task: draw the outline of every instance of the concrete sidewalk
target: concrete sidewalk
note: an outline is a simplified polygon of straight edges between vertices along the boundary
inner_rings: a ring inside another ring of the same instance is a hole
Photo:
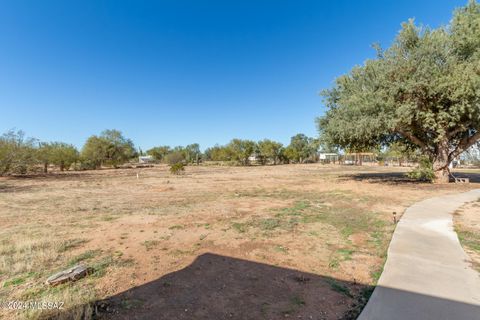
[[[463,250],[453,229],[452,218],[452,213],[465,203],[480,199],[480,189],[464,193],[434,198],[422,201],[408,208],[398,224],[394,233],[388,252],[388,256],[383,272],[373,293],[367,305],[358,319],[363,320],[369,320],[426,319],[430,320],[449,319],[455,320],[464,319],[480,320],[480,275],[469,265],[469,258]]]

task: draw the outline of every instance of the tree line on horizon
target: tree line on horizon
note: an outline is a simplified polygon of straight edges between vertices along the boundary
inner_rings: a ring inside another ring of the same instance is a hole
[[[193,163],[201,161],[215,161],[228,162],[232,164],[243,165],[247,165],[251,164],[253,158],[255,162],[263,165],[270,164],[274,165],[284,163],[302,163],[315,161],[320,147],[319,139],[308,137],[303,134],[298,134],[292,137],[289,145],[285,146],[281,143],[269,139],[265,139],[257,142],[252,140],[238,139],[232,139],[227,145],[216,145],[206,149],[202,154],[198,144],[192,144],[185,147],[176,147],[172,149],[168,146],[160,146],[147,150],[147,154],[152,156],[158,161],[168,163],[176,162],[172,158],[180,159],[188,163]]]
[[[204,161],[226,162],[233,165],[250,165],[253,156],[256,163],[263,165],[270,164],[300,163],[313,162],[317,160],[320,143],[319,139],[308,137],[303,134],[298,134],[292,137],[289,145],[285,147],[282,143],[267,139],[256,142],[251,140],[234,139],[225,145],[215,145],[202,152],[198,143],[190,144],[184,147],[156,146],[144,152],[140,149],[136,149],[132,140],[127,138],[118,130],[105,130],[101,134],[90,136],[80,150],[71,144],[60,142],[43,142],[33,138],[26,137],[24,132],[11,130],[0,136],[0,175],[17,174],[24,174],[36,172],[48,173],[49,168],[53,166],[61,171],[68,170],[92,170],[107,167],[117,168],[122,165],[136,160],[138,156],[149,155],[158,163],[175,164],[198,164]]]

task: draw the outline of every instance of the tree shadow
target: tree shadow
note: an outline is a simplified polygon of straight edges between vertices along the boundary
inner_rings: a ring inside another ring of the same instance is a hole
[[[425,182],[420,181],[413,179],[409,179],[405,172],[364,172],[360,173],[356,173],[352,174],[342,175],[338,178],[345,180],[352,180],[365,182],[376,183],[389,184],[393,185],[402,184],[420,184]]]
[[[4,179],[9,180],[75,180],[80,178],[82,179],[92,177],[94,176],[94,174],[83,171],[71,172],[73,171],[66,171],[64,172],[53,172],[45,173],[23,174],[16,174],[4,177]]]
[[[377,183],[394,185],[403,184],[415,184],[419,185],[422,184],[428,184],[428,182],[421,181],[409,178],[405,172],[369,172],[367,173],[363,172],[361,173],[357,173],[345,175],[340,176],[339,178],[345,180],[352,180],[373,183]],[[459,178],[469,178],[470,183],[480,183],[480,173],[468,172],[453,172],[453,176],[450,178],[450,182],[454,182],[454,177]]]
[[[457,172],[453,172],[453,176],[457,178],[467,178],[469,179],[471,183],[480,183],[480,173],[470,172],[465,172],[459,171]]]
[[[29,191],[33,189],[33,186],[27,185],[29,186],[16,186],[8,184],[0,184],[0,193],[9,193],[24,192]]]
[[[15,175],[5,176],[0,178],[0,193],[16,193],[32,191],[32,190],[42,188],[43,186],[33,183],[34,182],[64,181],[74,181],[83,180],[91,178],[99,178],[90,173],[72,172],[65,172],[63,173],[33,174]],[[33,184],[24,185],[23,181],[24,182],[32,182]],[[23,182],[20,184],[14,183],[21,181]]]

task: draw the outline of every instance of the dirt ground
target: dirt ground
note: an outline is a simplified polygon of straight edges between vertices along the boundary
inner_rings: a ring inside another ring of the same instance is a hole
[[[476,268],[480,273],[480,200],[467,204],[455,212],[454,217],[454,222],[455,230],[464,249],[471,259],[474,268]]]
[[[64,305],[62,310],[0,310],[0,318],[13,319],[63,318],[160,319],[354,319],[368,298],[381,272],[393,228],[393,211],[400,217],[405,208],[419,200],[441,194],[454,193],[478,187],[477,183],[437,185],[411,182],[403,176],[404,169],[306,164],[259,167],[188,166],[184,175],[172,176],[165,165],[152,168],[59,173],[46,176],[0,178],[0,301],[62,301]],[[79,263],[92,267],[92,273],[84,279],[52,288],[43,283],[49,275]]]

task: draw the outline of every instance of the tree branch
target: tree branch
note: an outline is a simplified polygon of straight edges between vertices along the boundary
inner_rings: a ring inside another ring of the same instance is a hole
[[[450,153],[449,158],[453,159],[460,155],[461,153],[465,151],[479,140],[480,140],[480,130],[473,135],[464,137],[459,143],[456,149]]]
[[[470,124],[469,122],[464,122],[466,123],[463,123],[451,131],[446,133],[448,138],[452,138],[453,137],[457,134],[463,131],[467,131]]]
[[[404,136],[405,138],[409,140],[413,143],[419,146],[421,149],[430,154],[432,154],[432,152],[427,145],[427,144],[422,141],[417,137],[411,133],[400,129],[395,130],[400,134]]]

